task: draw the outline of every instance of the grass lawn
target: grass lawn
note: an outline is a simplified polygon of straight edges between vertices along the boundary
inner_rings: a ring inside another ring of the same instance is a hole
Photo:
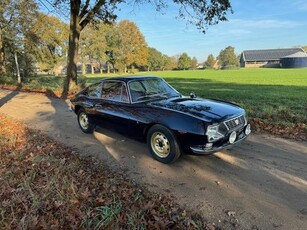
[[[138,73],[139,74],[152,75],[162,77],[184,95],[188,95],[193,91],[198,97],[213,98],[230,101],[238,104],[245,108],[256,130],[261,131],[266,130],[272,133],[283,135],[284,132],[288,134],[296,136],[299,135],[301,139],[306,139],[307,133],[307,69],[282,69],[259,68],[255,69],[221,70],[170,71],[148,72]],[[63,78],[59,77],[45,76],[38,76],[28,82],[29,87],[48,89],[55,91],[60,90]],[[89,75],[81,78],[88,84],[95,82],[102,78],[115,76],[114,74],[94,75]]]
[[[271,121],[278,124],[292,125],[296,123],[307,123],[307,69],[295,69],[291,70],[277,69],[243,69],[239,70],[217,71],[210,71],[168,72],[155,74],[163,77],[172,85],[185,95],[187,95],[192,91],[201,97],[212,98],[216,98],[233,102],[242,106],[247,110],[248,114],[251,118],[259,118]]]
[[[307,113],[307,69],[278,69],[259,68],[255,69],[225,70],[206,70],[184,71],[144,72],[139,74],[153,75],[162,77],[184,95],[188,95],[193,91],[198,97],[211,98],[215,98],[230,101],[238,104],[245,108],[249,117],[256,123],[258,129],[274,129],[274,132],[289,132],[284,128],[289,128],[298,127],[303,132],[302,135],[306,135]],[[98,75],[87,75],[88,82],[93,82],[103,77]],[[298,130],[292,130],[294,133]]]

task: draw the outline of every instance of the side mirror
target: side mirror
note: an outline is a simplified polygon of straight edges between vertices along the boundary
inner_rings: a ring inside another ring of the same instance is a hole
[[[192,99],[197,97],[195,93],[193,92],[190,93],[190,98],[192,98]]]

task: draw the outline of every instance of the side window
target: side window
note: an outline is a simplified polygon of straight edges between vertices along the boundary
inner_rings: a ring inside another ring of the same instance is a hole
[[[102,86],[101,83],[97,83],[99,84],[96,84],[89,86],[88,91],[88,95],[92,97],[96,97],[100,98],[101,94],[101,90]]]
[[[145,95],[146,93],[146,91],[144,87],[140,81],[131,81],[130,83],[129,81],[130,92],[132,99],[133,102],[137,101],[138,99],[139,98]]]
[[[123,82],[117,81],[107,81],[103,83],[102,92],[101,98],[108,100],[123,102],[127,103],[129,100],[126,86]]]

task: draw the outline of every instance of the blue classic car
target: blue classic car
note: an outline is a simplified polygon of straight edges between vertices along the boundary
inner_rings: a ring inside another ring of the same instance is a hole
[[[230,147],[246,138],[251,133],[251,128],[246,118],[244,109],[232,103],[219,100],[196,98],[193,94],[189,97],[184,97],[164,80],[158,77],[148,76],[129,76],[125,77],[119,77],[107,78],[89,86],[77,94],[71,101],[73,111],[77,114],[78,122],[82,131],[86,133],[92,133],[96,126],[105,126],[125,134],[133,138],[141,138],[146,141],[149,150],[154,159],[164,163],[170,163],[179,158],[182,153],[209,154]]]

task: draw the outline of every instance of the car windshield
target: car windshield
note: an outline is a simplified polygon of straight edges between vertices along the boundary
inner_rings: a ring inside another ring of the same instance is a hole
[[[137,102],[155,99],[175,97],[177,97],[181,96],[180,94],[163,80],[158,78],[149,78],[147,79],[142,79],[134,80],[129,82],[129,86],[132,100],[132,102]]]

